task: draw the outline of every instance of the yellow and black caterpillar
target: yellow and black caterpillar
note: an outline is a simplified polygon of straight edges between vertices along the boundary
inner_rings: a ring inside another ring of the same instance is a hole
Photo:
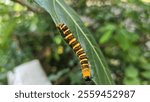
[[[74,51],[78,57],[80,61],[81,67],[83,78],[84,79],[87,81],[90,81],[91,80],[91,76],[90,69],[88,62],[88,59],[85,52],[84,51],[84,50],[81,46],[81,45],[73,35],[69,29],[66,25],[62,23],[63,24],[58,24],[57,27],[63,34],[65,40],[70,46]]]

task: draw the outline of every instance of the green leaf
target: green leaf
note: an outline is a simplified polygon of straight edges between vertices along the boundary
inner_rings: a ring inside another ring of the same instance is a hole
[[[4,47],[2,48],[7,47],[9,46],[11,33],[15,27],[16,25],[16,20],[12,19],[14,20],[9,20],[9,22],[5,23],[1,22],[3,23],[0,22],[0,47]]]
[[[142,63],[141,66],[143,69],[148,70],[150,71],[150,63]]]
[[[126,68],[125,71],[125,75],[130,78],[134,78],[138,76],[138,71],[135,67],[131,66],[130,66]]]
[[[48,77],[49,80],[52,81],[56,81],[57,80],[69,71],[69,69],[64,69],[60,71],[56,74],[53,74]]]
[[[108,30],[110,31],[108,31],[104,34],[103,35],[100,39],[100,41],[98,42],[103,43],[107,42],[110,38],[112,34],[112,31]]]
[[[56,24],[63,23],[67,25],[72,32],[73,34],[81,44],[81,45],[84,49],[86,53],[89,60],[89,63],[91,67],[91,69],[93,73],[92,79],[95,83],[96,84],[113,84],[113,83],[110,72],[109,71],[107,65],[101,52],[95,40],[92,35],[84,25],[83,23],[75,11],[67,5],[65,3],[63,0],[35,0],[36,4],[37,3],[46,10],[50,14],[52,18],[55,23]]]
[[[121,28],[115,36],[115,39],[118,43],[120,47],[124,50],[128,50],[130,46],[129,38],[127,33],[126,30],[122,29]]]
[[[140,53],[140,48],[137,46],[130,45],[130,49],[128,49],[128,54],[126,55],[126,59],[130,61],[135,62],[140,59],[139,58],[141,51]]]
[[[145,71],[141,73],[144,78],[149,79],[150,79],[150,71]]]
[[[116,25],[112,24],[108,24],[105,26],[100,28],[100,30],[102,33],[103,34],[102,37],[101,37],[99,42],[102,43],[104,43],[108,41],[111,37],[116,28]]]
[[[104,32],[111,31],[115,31],[116,29],[116,25],[112,24],[108,24],[105,26],[100,28],[101,31]]]
[[[140,83],[140,82],[139,78],[129,78],[125,77],[123,81],[124,84],[129,85],[139,85]]]
[[[135,42],[139,39],[139,35],[135,33],[128,32],[128,37],[131,42]]]
[[[69,77],[71,82],[71,84],[81,84],[81,81],[83,81],[78,79],[81,79],[81,72],[76,71],[78,72],[72,71],[74,72],[69,73]]]

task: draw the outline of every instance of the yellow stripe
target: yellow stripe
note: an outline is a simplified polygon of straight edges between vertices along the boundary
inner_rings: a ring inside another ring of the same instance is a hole
[[[73,45],[73,50],[77,47],[81,45],[78,43],[74,46]]]
[[[78,52],[82,51],[84,49],[83,48],[79,49],[76,53],[78,56]]]
[[[82,69],[82,71],[90,71],[90,69],[89,68],[86,68]]]
[[[64,38],[67,39],[71,36],[72,36],[72,33],[71,33]]]
[[[70,30],[68,29],[64,31],[64,34],[68,31]]]
[[[63,24],[61,25],[64,25],[60,28],[62,29],[67,25]]]
[[[89,64],[82,64],[82,66],[87,65],[89,66]]]
[[[69,40],[69,45],[75,41],[77,40],[74,38],[73,39],[72,38],[70,42]]]
[[[84,53],[80,55],[79,54],[79,58],[82,56],[87,55]]]
[[[80,63],[84,61],[87,61],[87,58],[80,60]]]

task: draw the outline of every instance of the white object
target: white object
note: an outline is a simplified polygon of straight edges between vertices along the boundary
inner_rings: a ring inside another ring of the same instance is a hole
[[[11,85],[44,85],[42,84],[46,85],[50,85],[51,84],[43,70],[43,69],[39,61],[40,60],[35,60],[28,62],[20,65],[16,67],[15,67],[13,71],[9,71],[7,75],[8,80],[8,84]]]

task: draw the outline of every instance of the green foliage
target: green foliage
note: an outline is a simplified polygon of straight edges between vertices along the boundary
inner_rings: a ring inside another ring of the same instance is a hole
[[[100,45],[104,49],[102,49],[109,62],[109,67],[110,65],[113,72],[113,69],[116,77],[116,83],[122,84],[137,84],[150,83],[150,82],[146,79],[150,77],[148,76],[150,66],[149,65],[150,61],[149,57],[150,57],[149,47],[143,45],[149,40],[148,36],[149,38],[150,29],[148,28],[150,24],[148,20],[150,12],[148,9],[149,7],[150,9],[150,5],[141,2],[135,3],[133,0],[132,2],[121,4],[123,3],[118,3],[111,6],[104,6],[99,9],[94,7],[92,7],[88,10],[92,12],[88,12],[87,15],[93,19],[95,19],[95,22],[98,22],[96,27],[94,28],[95,27],[92,28],[93,32],[96,31],[96,38]],[[97,16],[92,16],[94,12]],[[112,62],[111,61],[115,59],[115,60],[116,61]],[[118,77],[119,76],[122,78],[118,79]]]
[[[44,4],[44,0],[40,3],[51,15],[51,16],[37,5],[32,0],[28,0],[29,6],[25,5],[16,3],[15,0],[5,3],[5,0],[1,0],[0,3],[0,84],[7,84],[7,72],[12,69],[16,66],[27,61],[34,59],[39,59],[46,73],[54,85],[55,84],[85,84],[82,78],[79,64],[77,58],[73,52],[68,46],[62,39],[56,28],[54,23],[63,23],[67,24],[73,33],[79,40],[86,51],[90,60],[90,64],[92,68],[93,73],[98,80],[94,79],[94,81],[100,83],[104,83],[108,81],[105,76],[109,73],[104,71],[107,66],[104,61],[99,50],[100,47],[111,70],[111,74],[116,84],[150,84],[150,49],[147,45],[147,43],[150,39],[150,24],[149,20],[150,14],[150,3],[144,3],[139,0],[130,0],[126,3],[122,3],[118,0],[110,5],[96,6],[86,7],[86,0],[79,0],[75,1],[73,0],[69,3],[72,8],[65,4],[62,0],[56,0],[55,4],[53,0],[45,0],[52,3]],[[85,28],[79,17],[82,19],[87,28],[91,31],[93,35]],[[100,65],[97,59],[102,59],[102,63]],[[104,62],[104,69],[101,67]],[[71,9],[73,8],[77,13],[77,14]],[[28,2],[23,0],[20,2]],[[98,56],[94,54],[98,53]]]
[[[136,84],[140,84],[140,79],[138,77],[139,72],[138,69],[132,66],[130,66],[126,68],[125,71],[125,77],[123,81],[125,82],[123,83],[129,85]]]
[[[125,76],[131,78],[137,77],[138,75],[138,70],[132,66],[130,66],[126,68],[125,71]],[[131,72],[132,72],[132,73],[131,74]]]
[[[149,80],[150,78],[150,71],[145,71],[141,73],[143,77]]]
[[[99,42],[100,43],[102,44],[106,42],[111,38],[114,31],[115,30],[117,29],[115,27],[117,26],[110,24],[109,24],[105,26],[100,28],[100,32],[101,31],[106,33],[102,35]]]

